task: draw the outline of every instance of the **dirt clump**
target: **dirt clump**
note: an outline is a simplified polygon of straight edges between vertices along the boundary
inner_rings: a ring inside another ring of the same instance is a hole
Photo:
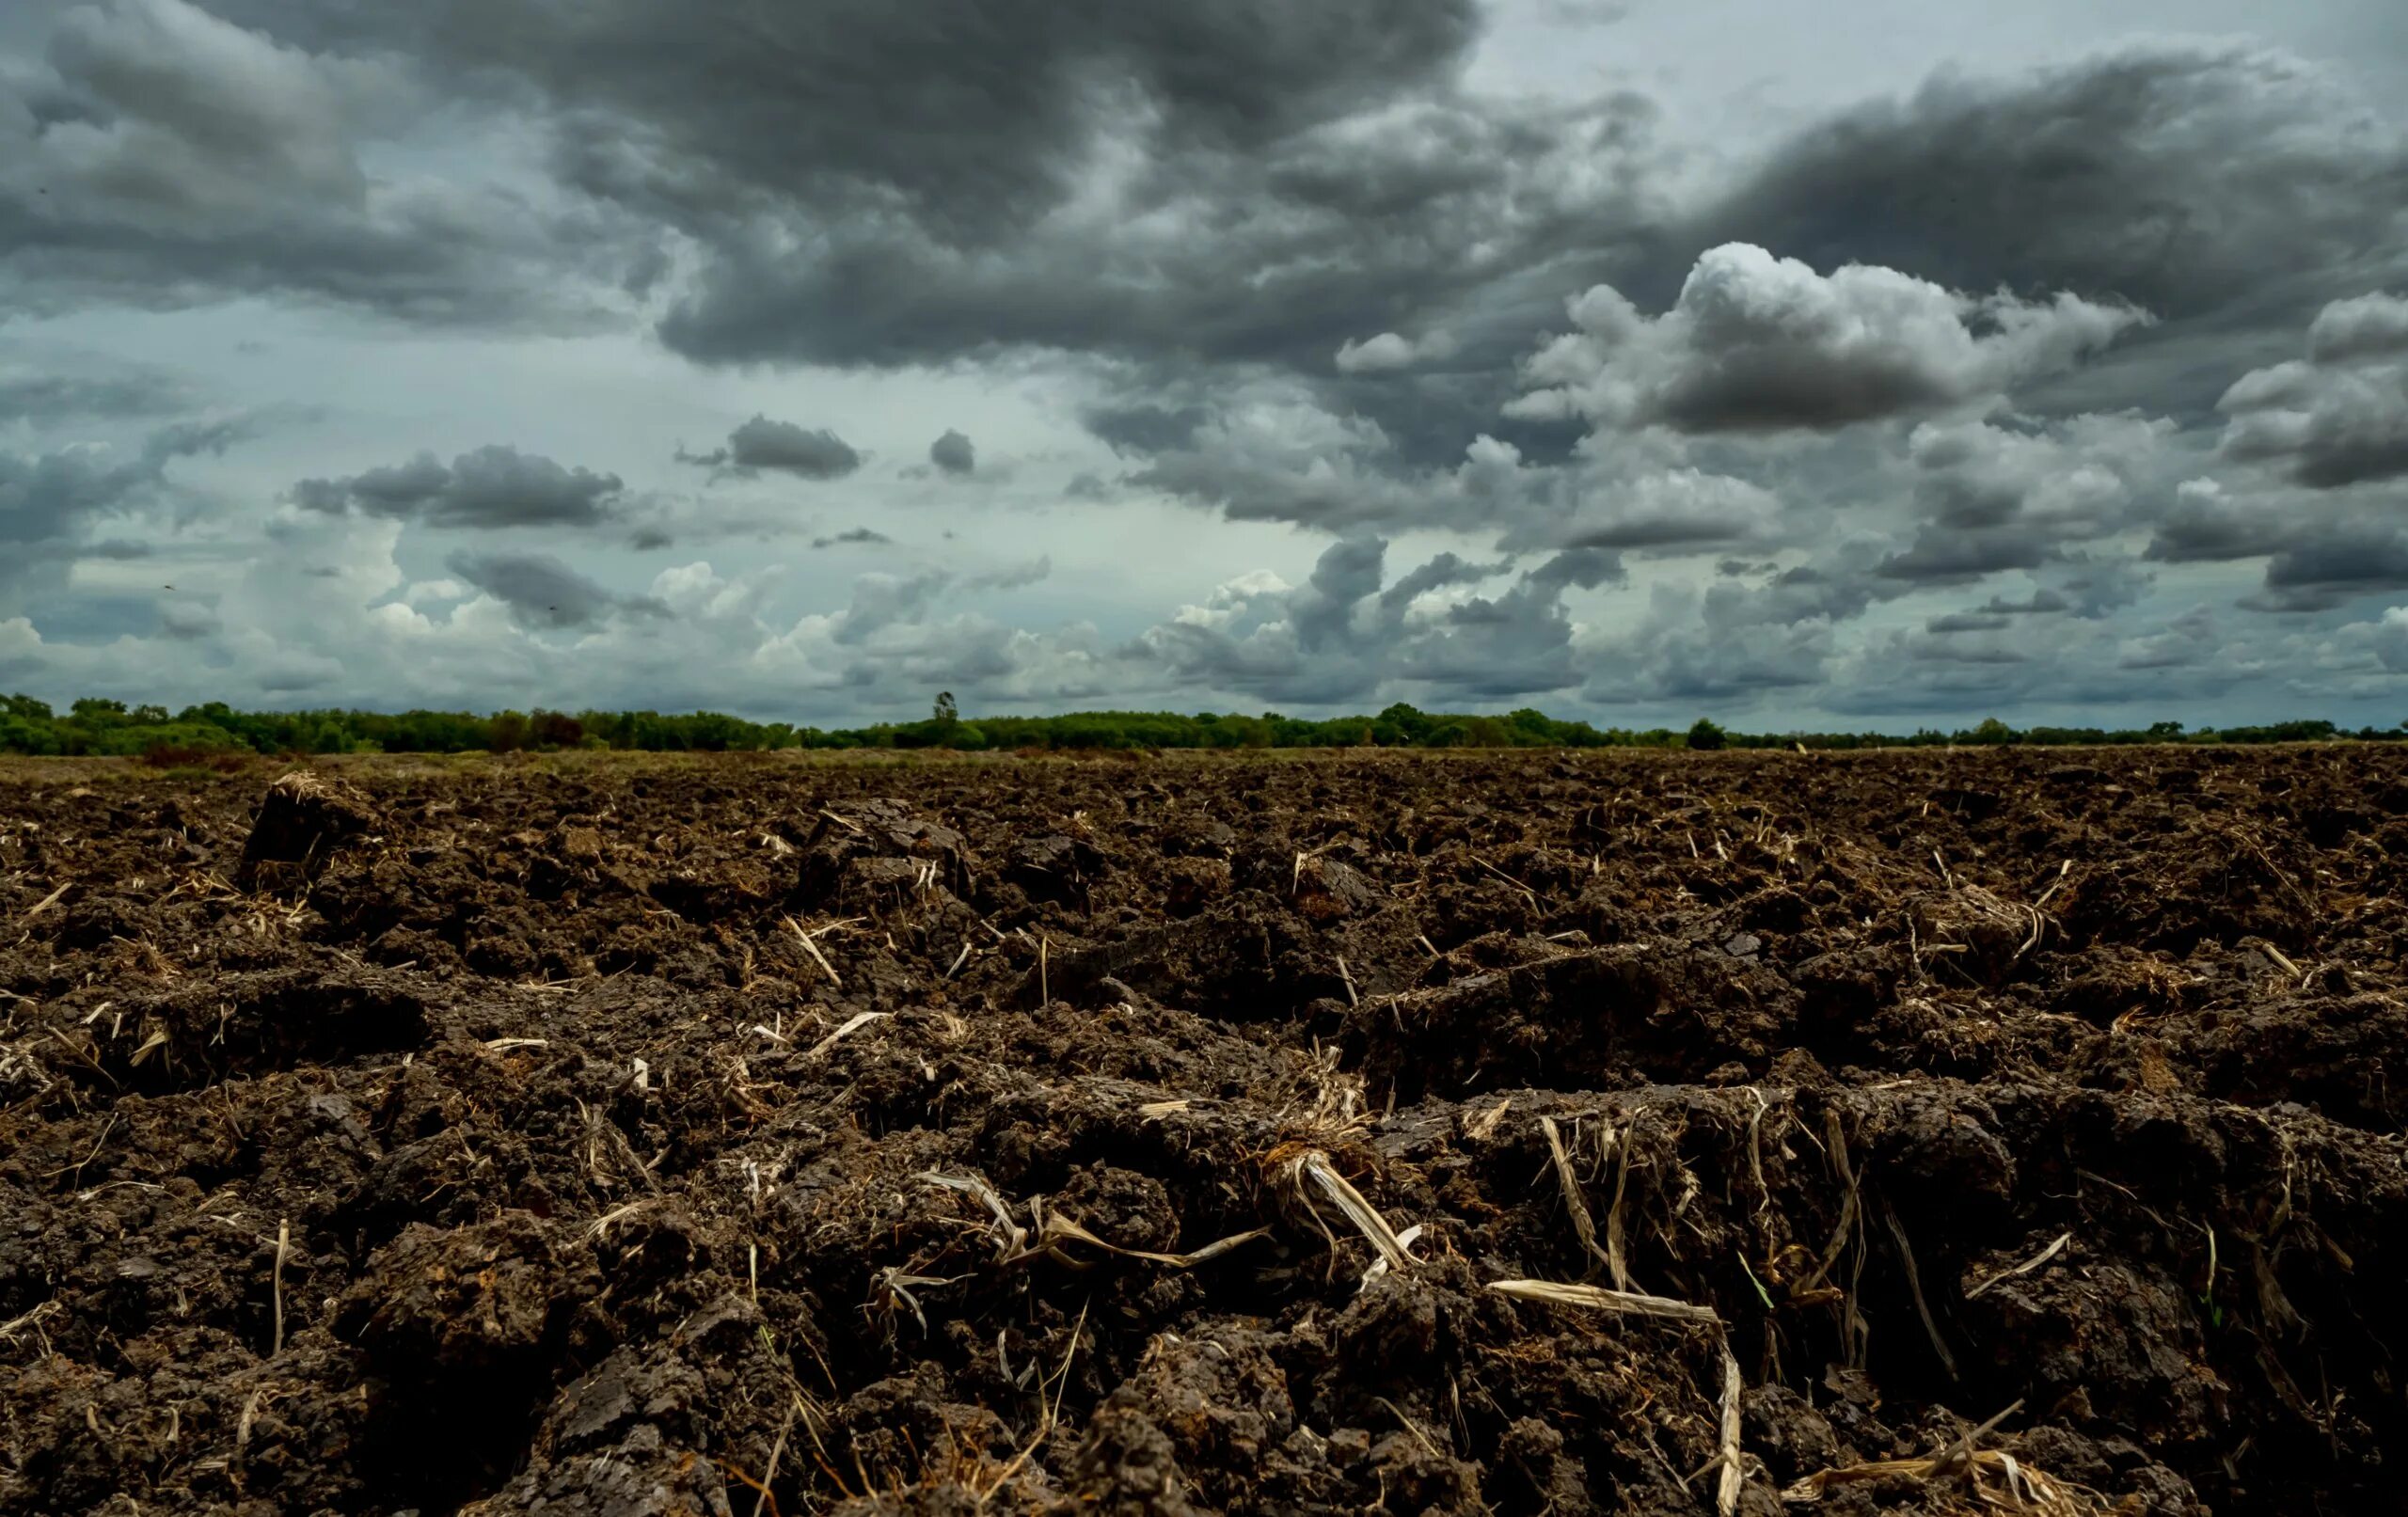
[[[234,882],[239,889],[279,889],[314,880],[324,870],[335,850],[379,829],[380,819],[375,804],[354,785],[309,770],[293,770],[275,781],[265,792],[236,867]]]

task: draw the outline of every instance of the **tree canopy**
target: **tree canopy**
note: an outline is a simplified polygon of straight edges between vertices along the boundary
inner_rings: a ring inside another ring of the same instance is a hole
[[[1308,719],[1281,715],[1109,711],[964,719],[948,693],[937,697],[927,720],[831,729],[785,722],[757,722],[720,713],[503,711],[488,714],[415,710],[393,713],[336,709],[253,712],[214,702],[176,710],[102,698],[78,699],[64,715],[27,695],[0,696],[0,752],[44,755],[515,751],[582,748],[661,751],[878,749],[1020,750],[1387,748],[1858,748],[2015,744],[2054,746],[2175,741],[2194,744],[2401,738],[2400,729],[2343,731],[2325,719],[2191,731],[2171,720],[2128,729],[2038,727],[2018,730],[1993,717],[1967,730],[1910,733],[1739,733],[1703,718],[1687,730],[1604,728],[1524,708],[1502,714],[1433,714],[1401,703],[1370,716]]]

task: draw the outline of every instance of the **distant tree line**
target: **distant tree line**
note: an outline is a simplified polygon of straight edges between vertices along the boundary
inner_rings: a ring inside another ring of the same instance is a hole
[[[836,729],[758,722],[719,713],[502,711],[489,715],[416,710],[393,713],[334,709],[248,713],[214,702],[176,711],[104,699],[78,699],[64,715],[24,694],[0,698],[0,752],[38,755],[118,755],[202,759],[222,754],[511,751],[576,749],[675,751],[868,749],[1047,751],[1155,749],[1439,748],[1853,749],[1962,745],[2073,746],[2136,743],[2230,744],[2346,739],[2396,742],[2408,735],[2398,729],[2342,730],[2323,719],[2194,731],[2171,720],[2135,729],[2012,727],[1995,719],[1955,732],[1745,734],[1702,719],[1687,729],[1622,729],[1557,719],[1527,708],[1501,715],[1435,714],[1398,703],[1374,715],[1309,719],[1279,715],[1104,711],[964,719],[946,693],[927,720]]]

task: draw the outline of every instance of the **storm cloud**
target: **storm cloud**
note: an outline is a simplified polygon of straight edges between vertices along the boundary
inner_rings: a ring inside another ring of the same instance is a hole
[[[840,479],[861,468],[863,456],[827,427],[811,429],[756,415],[732,431],[725,445],[705,455],[679,450],[677,461],[710,467],[721,473],[742,478],[757,478],[764,470],[784,472],[802,479],[819,481]]]
[[[2408,261],[2408,136],[2332,70],[2260,45],[2129,45],[2021,77],[1986,77],[1965,69],[1944,70],[1909,96],[1846,110],[1801,130],[1699,219],[1701,239],[1750,237],[1819,268],[1855,262],[1891,267],[1956,290],[2059,290],[2120,299],[2168,319],[2201,316],[2233,304],[2272,321],[2375,283]]]
[[[624,256],[612,215],[560,200],[547,207],[495,184],[371,172],[366,155],[385,126],[431,110],[403,68],[247,29],[214,9],[179,0],[111,0],[60,11],[41,55],[0,71],[0,290],[18,307],[49,311],[104,302],[160,308],[250,293],[334,302],[415,322],[573,327],[591,322],[610,303],[587,282],[610,278]]]
[[[341,478],[303,480],[293,488],[292,499],[304,509],[323,513],[352,511],[442,528],[483,529],[538,527],[593,527],[610,520],[625,484],[618,476],[568,466],[504,445],[490,445],[458,456],[448,466],[424,450],[407,462]]]
[[[970,476],[975,469],[975,450],[971,439],[957,430],[949,429],[929,446],[928,459],[941,472],[957,478]]]

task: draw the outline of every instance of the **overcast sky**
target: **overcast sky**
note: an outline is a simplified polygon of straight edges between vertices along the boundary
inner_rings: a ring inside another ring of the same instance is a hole
[[[2408,718],[2408,17],[2400,0],[11,0],[0,8],[0,689],[270,705],[712,707],[824,725],[921,713],[943,687],[969,712],[1128,705],[1194,710],[1543,709],[1638,726],[1709,714],[1747,728],[2326,717],[2387,725]]]

